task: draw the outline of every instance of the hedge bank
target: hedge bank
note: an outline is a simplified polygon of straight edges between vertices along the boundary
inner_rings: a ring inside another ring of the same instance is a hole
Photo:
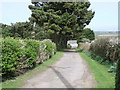
[[[43,63],[46,60],[53,56],[56,52],[56,47],[55,43],[47,41],[44,42],[30,39],[17,39],[9,38],[6,38],[2,39],[2,64],[1,62],[2,70],[2,75],[3,79],[7,77],[8,79],[8,77],[17,76],[24,73],[24,72],[28,71],[28,70],[33,68],[39,64]]]

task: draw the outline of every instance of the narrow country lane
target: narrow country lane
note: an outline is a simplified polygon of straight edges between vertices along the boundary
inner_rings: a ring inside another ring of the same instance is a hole
[[[49,68],[47,70],[40,73],[39,73],[30,79],[26,81],[26,85],[22,87],[25,88],[91,88],[96,86],[96,82],[94,78],[91,73],[91,72],[88,67],[86,61],[85,61],[80,57],[79,53],[78,53],[71,51],[66,51],[61,59],[54,64],[55,65],[49,66]]]

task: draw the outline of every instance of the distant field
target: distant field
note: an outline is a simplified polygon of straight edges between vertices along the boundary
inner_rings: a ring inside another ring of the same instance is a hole
[[[106,39],[106,37],[110,38],[114,37],[112,38],[117,38],[120,34],[120,32],[116,31],[95,31],[95,36],[96,38],[100,38],[103,37],[101,38],[105,37]]]

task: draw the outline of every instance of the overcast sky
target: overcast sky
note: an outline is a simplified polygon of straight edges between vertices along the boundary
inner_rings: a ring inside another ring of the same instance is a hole
[[[114,31],[118,30],[118,0],[108,0],[110,1],[106,0],[89,0],[91,3],[91,5],[89,9],[93,9],[91,10],[95,11],[95,15],[91,22],[87,27],[88,27],[95,31],[109,31],[114,30]],[[29,16],[30,18],[31,12],[28,8],[28,4],[29,5],[31,4],[31,0],[23,0],[25,1],[19,0],[9,0],[9,3],[8,0],[0,0],[0,23],[2,23],[10,25],[11,23],[22,22],[28,21]]]

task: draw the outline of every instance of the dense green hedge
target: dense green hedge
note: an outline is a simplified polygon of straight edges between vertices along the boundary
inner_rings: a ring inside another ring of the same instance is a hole
[[[13,74],[15,70],[17,65],[18,65],[19,61],[23,60],[22,59],[21,56],[23,56],[23,53],[21,48],[19,48],[23,45],[16,39],[16,40],[10,38],[6,38],[2,40],[2,75],[5,75],[3,74],[8,75]]]
[[[45,41],[44,43],[46,46],[46,50],[50,56],[51,58],[56,52],[56,44],[54,43],[49,42],[51,41]]]
[[[42,63],[43,61],[48,59],[48,58],[53,56],[54,55],[56,51],[56,47],[55,43],[51,42],[48,41],[44,42],[39,41],[30,39],[21,40],[21,39],[5,38],[6,39],[2,39],[2,64],[1,62],[2,70],[2,74],[3,78],[5,77],[16,76],[23,73],[28,70],[34,67],[38,64]]]

